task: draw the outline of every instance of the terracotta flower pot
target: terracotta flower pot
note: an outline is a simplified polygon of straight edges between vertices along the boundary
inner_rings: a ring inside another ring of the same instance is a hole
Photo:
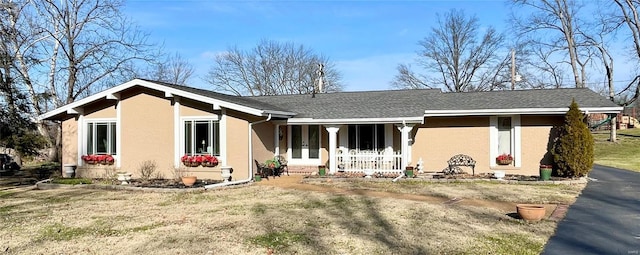
[[[517,204],[516,206],[518,215],[523,219],[527,221],[538,221],[542,219],[545,215],[546,210],[544,206],[543,205],[529,204]]]
[[[194,185],[197,179],[197,177],[195,176],[184,176],[186,177],[181,177],[182,182],[185,186],[189,187]]]

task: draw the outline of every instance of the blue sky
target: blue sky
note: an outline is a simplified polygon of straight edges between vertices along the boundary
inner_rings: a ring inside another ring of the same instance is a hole
[[[125,11],[141,29],[150,32],[152,41],[163,43],[167,52],[177,52],[196,67],[196,73],[189,85],[206,88],[206,84],[199,78],[211,68],[212,57],[234,45],[247,50],[251,49],[262,39],[267,39],[300,44],[328,57],[342,74],[346,91],[376,90],[389,89],[399,63],[413,63],[419,49],[418,42],[427,35],[431,27],[435,26],[437,13],[443,14],[453,8],[465,10],[466,14],[477,15],[482,26],[493,26],[500,30],[506,23],[509,8],[503,0],[477,0],[439,1],[433,0],[409,1],[226,1],[191,1],[129,0],[125,6]]]

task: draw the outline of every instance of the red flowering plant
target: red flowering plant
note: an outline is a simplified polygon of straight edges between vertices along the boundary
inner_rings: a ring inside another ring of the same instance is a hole
[[[513,160],[513,157],[509,154],[505,154],[507,153],[500,155],[497,157],[497,160]]]
[[[84,155],[80,158],[88,164],[100,164],[109,165],[113,164],[115,160],[113,156],[108,154],[103,154],[95,155],[97,154],[92,154],[90,155]]]
[[[207,155],[203,155],[202,158],[202,165],[206,167],[214,167],[218,165],[218,160],[215,156]]]
[[[207,167],[212,167],[216,166],[219,162],[217,158],[215,156],[207,155],[195,155],[191,156],[189,155],[185,155],[181,157],[181,161],[185,166],[196,167],[201,165]]]
[[[513,160],[514,159],[512,155],[504,153],[504,154],[499,155],[496,159],[499,165],[500,164],[506,164],[504,165],[510,164]]]

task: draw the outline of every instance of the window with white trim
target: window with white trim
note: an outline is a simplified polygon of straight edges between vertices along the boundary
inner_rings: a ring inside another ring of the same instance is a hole
[[[521,159],[522,142],[521,135],[521,119],[520,115],[513,115],[509,116],[490,116],[490,161],[491,166],[497,166],[496,158],[500,155],[505,154],[511,154],[514,159],[512,165],[515,167],[521,167],[522,160]]]
[[[218,120],[201,120],[183,120],[184,133],[183,146],[184,154],[189,155],[207,155],[220,156],[220,126]]]
[[[86,153],[87,155],[96,154],[106,154],[117,155],[116,147],[116,134],[117,130],[116,125],[116,121],[88,121],[86,125]]]
[[[384,124],[369,124],[365,125],[348,125],[348,145],[349,149],[366,150],[384,150],[385,146],[385,129]]]

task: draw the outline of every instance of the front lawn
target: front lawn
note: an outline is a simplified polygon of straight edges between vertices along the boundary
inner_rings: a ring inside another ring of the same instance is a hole
[[[524,201],[550,201],[571,202],[584,186],[555,186],[480,184],[423,184],[410,182],[390,183],[361,187],[379,192],[392,191],[393,196],[370,196],[355,190],[347,192],[323,192],[258,185],[232,189],[190,193],[165,193],[76,189],[41,190],[5,189],[0,192],[0,248],[10,254],[266,254],[269,246],[279,254],[539,254],[557,226],[556,222],[546,220],[536,223],[527,223],[510,217],[516,208],[504,209],[460,203],[429,202],[406,199],[402,196],[442,196],[436,192],[444,192],[459,199],[492,199],[492,194],[512,189]],[[569,194],[569,198],[552,195],[555,193]]]
[[[607,166],[631,170],[634,171],[640,171],[640,128],[633,128],[635,129],[618,130],[617,142],[613,143],[609,142],[609,132],[599,132],[594,134],[595,146],[595,163]]]

